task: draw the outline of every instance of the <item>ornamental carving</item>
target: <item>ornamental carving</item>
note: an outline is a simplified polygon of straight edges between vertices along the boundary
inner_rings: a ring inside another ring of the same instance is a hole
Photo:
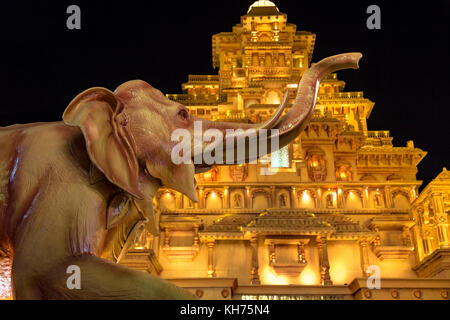
[[[327,173],[325,153],[321,149],[317,148],[313,148],[308,151],[305,160],[306,160],[307,168],[308,175],[311,180],[315,182],[325,181]]]
[[[244,182],[248,175],[248,164],[242,164],[240,165],[227,167],[229,168],[229,175],[231,179],[235,182]]]
[[[341,160],[337,160],[335,163],[336,176],[336,180],[339,181],[352,181],[353,179],[353,171],[350,162]]]
[[[214,166],[208,171],[197,175],[197,178],[199,182],[213,182],[218,181],[219,177],[219,169],[216,167],[218,166]]]

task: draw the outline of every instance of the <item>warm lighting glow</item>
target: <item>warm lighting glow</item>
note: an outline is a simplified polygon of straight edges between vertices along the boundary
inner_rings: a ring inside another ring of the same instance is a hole
[[[318,284],[318,278],[317,274],[312,267],[308,266],[307,265],[300,275],[299,280],[300,278],[300,283],[303,285],[311,285]]]
[[[204,178],[207,179],[211,179],[211,172],[208,172],[204,173]]]
[[[340,177],[343,179],[347,178],[347,176],[345,172],[340,172]]]
[[[262,276],[264,283],[268,284],[277,285],[288,285],[289,283],[288,279],[286,276],[282,276],[275,274],[275,273],[271,268],[267,267],[262,271]]]
[[[213,190],[211,193],[211,197],[213,198],[216,197],[216,194]]]
[[[330,268],[330,275],[334,283],[337,284],[341,285],[345,283],[348,279],[347,271],[348,269],[348,261],[344,258],[339,257],[334,259],[333,264],[333,268]]]
[[[303,190],[302,197],[302,201],[303,201],[305,202],[310,200],[310,197],[306,189],[304,192]]]
[[[312,167],[317,167],[318,165],[318,161],[314,160],[312,163]]]

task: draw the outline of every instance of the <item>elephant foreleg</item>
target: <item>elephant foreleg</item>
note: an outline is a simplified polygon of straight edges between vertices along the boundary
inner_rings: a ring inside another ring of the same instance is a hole
[[[67,262],[62,264],[53,272],[42,279],[39,284],[40,289],[44,299],[149,299],[195,299],[194,295],[188,291],[180,288],[164,280],[146,273],[130,269],[125,267],[94,256],[71,257]],[[80,288],[69,289],[67,283],[72,274],[67,272],[67,268],[72,265],[79,267],[80,284]]]

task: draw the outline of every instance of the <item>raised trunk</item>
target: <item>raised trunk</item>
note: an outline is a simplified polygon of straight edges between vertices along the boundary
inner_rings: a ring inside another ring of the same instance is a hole
[[[275,150],[271,150],[271,141],[278,138],[278,148],[281,148],[297,137],[306,126],[314,111],[319,85],[322,79],[331,73],[340,70],[350,68],[357,69],[359,61],[363,54],[360,53],[345,53],[326,58],[315,64],[305,72],[299,84],[297,94],[291,109],[282,117],[280,117],[287,103],[288,97],[287,92],[280,106],[270,119],[262,124],[254,124],[215,122],[203,120],[203,130],[214,128],[221,131],[224,137],[222,143],[216,148],[222,148],[224,159],[223,164],[231,164],[226,157],[227,152],[233,152],[234,156],[234,164],[257,160],[249,151],[252,144],[258,148],[258,158]],[[248,132],[236,132],[233,134],[226,134],[226,129],[241,129],[245,131],[249,129],[254,129],[256,133],[253,138],[248,136]],[[244,156],[239,156],[236,151],[239,145],[237,142],[241,139],[245,139],[245,149]],[[196,172],[201,172],[208,168],[208,164],[203,163],[201,164],[196,164]],[[260,147],[265,144],[264,149],[260,150]],[[231,139],[235,142],[230,143]]]

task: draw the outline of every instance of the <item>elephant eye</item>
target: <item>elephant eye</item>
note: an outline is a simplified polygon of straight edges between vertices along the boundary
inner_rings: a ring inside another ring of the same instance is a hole
[[[187,110],[183,109],[182,109],[178,112],[178,116],[182,118],[183,120],[187,120],[189,118],[189,114]]]

